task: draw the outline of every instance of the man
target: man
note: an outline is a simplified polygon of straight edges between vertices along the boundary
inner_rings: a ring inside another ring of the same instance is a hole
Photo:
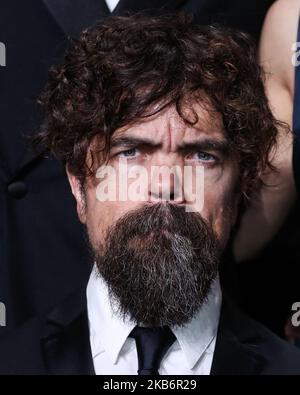
[[[222,23],[245,30],[257,39],[265,13],[272,0],[250,0],[242,2],[235,0],[124,0],[117,1],[93,0],[28,0],[24,3],[17,0],[6,2],[1,2],[0,11],[0,42],[6,45],[6,67],[0,67],[0,205],[0,301],[6,305],[6,326],[0,326],[0,336],[5,331],[9,331],[35,314],[43,312],[76,289],[84,277],[88,278],[88,260],[83,239],[83,230],[77,220],[66,177],[60,164],[51,157],[47,158],[39,153],[28,152],[25,136],[31,134],[39,125],[40,119],[34,99],[45,85],[48,69],[52,64],[60,62],[68,42],[67,37],[77,37],[82,29],[93,25],[98,21],[110,15],[122,15],[128,12],[133,13],[147,9],[149,15],[181,10],[194,14],[199,25],[214,22]],[[68,281],[63,280],[68,276]]]
[[[88,284],[48,314],[30,321],[1,342],[0,372],[14,374],[82,374],[86,373],[155,375],[162,374],[300,374],[299,352],[261,326],[242,315],[222,292],[218,275],[218,267],[238,214],[238,207],[250,192],[258,186],[260,174],[269,164],[269,153],[276,139],[278,125],[268,107],[254,48],[245,35],[211,27],[200,27],[183,15],[148,17],[138,14],[130,17],[113,17],[91,29],[85,30],[66,56],[63,64],[51,70],[47,87],[40,99],[46,109],[46,119],[34,142],[49,148],[65,164],[80,220],[86,227],[94,265]]]

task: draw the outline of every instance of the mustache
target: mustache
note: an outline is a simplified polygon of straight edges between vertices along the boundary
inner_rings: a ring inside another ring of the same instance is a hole
[[[149,204],[130,211],[117,220],[115,224],[108,229],[105,242],[109,243],[110,235],[116,232],[119,234],[119,239],[120,243],[126,243],[129,239],[142,238],[161,231],[163,236],[167,237],[175,234],[188,236],[192,243],[201,244],[202,248],[206,240],[207,244],[211,240],[216,238],[210,226],[207,222],[199,213],[186,211],[184,206],[166,202],[161,202],[157,203]],[[123,235],[120,231],[124,229]]]

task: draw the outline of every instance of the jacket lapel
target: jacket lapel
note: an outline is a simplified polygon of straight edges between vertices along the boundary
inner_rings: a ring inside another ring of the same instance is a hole
[[[223,302],[218,333],[212,366],[211,375],[260,375],[266,365],[266,361],[262,355],[257,353],[257,346],[262,340],[258,334],[251,330],[252,321],[245,317],[231,302],[226,295],[223,298]]]
[[[65,34],[67,36],[79,36],[80,31],[95,24],[96,21],[110,14],[110,12],[105,1],[106,0],[43,0],[43,2],[54,19],[60,28]]]
[[[42,352],[45,365],[46,374],[53,375],[95,375],[90,347],[88,321],[86,307],[85,288],[80,290],[77,294],[73,295],[48,315],[44,327],[41,343]]]
[[[181,5],[187,1],[185,0],[120,0],[116,7],[111,14],[116,15],[122,15],[128,13],[128,12],[132,13],[144,11],[150,11],[150,13],[161,14],[161,13],[174,12],[179,9]]]

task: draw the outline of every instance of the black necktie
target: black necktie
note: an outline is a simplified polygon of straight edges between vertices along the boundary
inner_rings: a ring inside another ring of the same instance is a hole
[[[129,336],[135,339],[137,348],[138,358],[138,375],[159,375],[158,370],[161,362],[163,358],[167,351],[176,339],[169,327],[140,327],[136,326],[132,331]]]

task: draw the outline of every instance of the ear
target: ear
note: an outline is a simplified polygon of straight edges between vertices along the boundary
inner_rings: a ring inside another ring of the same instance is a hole
[[[73,195],[76,200],[76,204],[78,216],[80,221],[84,224],[86,223],[86,205],[85,198],[83,194],[79,179],[69,171],[68,166],[65,167],[66,171],[69,182],[72,192]]]

